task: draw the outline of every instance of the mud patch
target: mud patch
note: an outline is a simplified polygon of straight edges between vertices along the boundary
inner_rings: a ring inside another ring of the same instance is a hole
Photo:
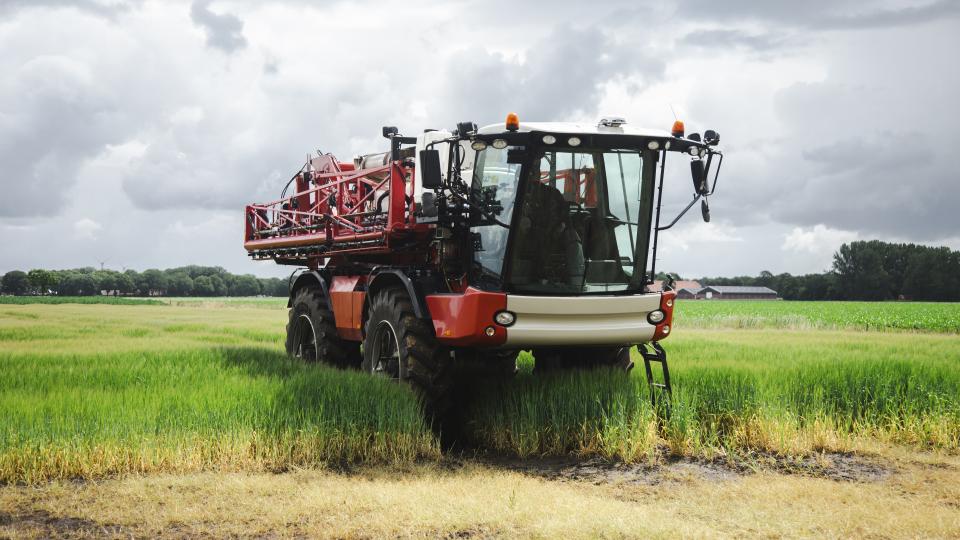
[[[892,465],[863,456],[850,453],[824,453],[809,456],[795,457],[757,454],[746,457],[712,459],[663,456],[653,462],[627,463],[599,458],[581,459],[566,457],[521,459],[513,458],[479,457],[474,459],[484,465],[513,471],[557,481],[585,482],[595,484],[622,484],[657,485],[667,483],[681,483],[694,479],[721,482],[763,471],[773,471],[782,474],[799,475],[848,482],[877,482],[886,479],[896,471]]]
[[[884,462],[877,459],[850,453],[833,453],[823,453],[799,457],[768,456],[756,456],[756,466],[761,470],[774,470],[783,474],[790,474],[828,479],[836,481],[865,483],[883,481],[896,472],[896,468],[890,463]]]
[[[87,519],[69,516],[55,516],[44,510],[30,510],[25,512],[11,513],[0,511],[0,536],[10,532],[14,537],[25,535],[29,536],[66,538],[100,536],[114,537],[127,536],[122,527],[114,525],[102,525]]]

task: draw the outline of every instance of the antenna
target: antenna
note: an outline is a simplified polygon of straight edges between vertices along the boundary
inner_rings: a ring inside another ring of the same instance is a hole
[[[678,116],[677,115],[672,104],[668,104],[669,107],[675,119],[675,120],[679,120]]]

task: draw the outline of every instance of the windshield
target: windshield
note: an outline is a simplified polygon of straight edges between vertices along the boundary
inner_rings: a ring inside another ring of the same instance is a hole
[[[639,150],[561,148],[542,150],[531,157],[520,183],[520,165],[507,163],[507,150],[487,149],[479,153],[474,176],[474,189],[500,204],[498,220],[510,226],[509,230],[497,224],[485,224],[474,228],[480,235],[482,250],[476,252],[475,259],[487,276],[499,277],[506,271],[507,288],[513,291],[548,294],[604,293],[639,289],[643,284],[650,224],[655,153],[646,158]],[[523,201],[514,213],[514,200]],[[511,244],[507,250],[508,234]]]
[[[489,210],[492,216],[505,225],[511,225],[517,185],[521,168],[520,164],[508,163],[508,148],[498,149],[489,147],[477,154],[473,178],[473,191]],[[480,239],[480,249],[475,250],[475,261],[486,276],[500,280],[509,233],[509,229],[497,223],[482,223],[474,228]]]

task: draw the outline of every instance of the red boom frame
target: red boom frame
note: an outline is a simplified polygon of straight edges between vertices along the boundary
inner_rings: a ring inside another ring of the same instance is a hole
[[[277,259],[287,263],[313,266],[318,257],[328,257],[344,253],[382,254],[390,252],[391,240],[407,238],[413,233],[426,232],[426,225],[417,225],[414,213],[414,168],[411,161],[397,160],[378,167],[356,170],[352,163],[341,163],[329,153],[313,159],[295,177],[295,194],[269,203],[246,205],[244,247],[256,259]],[[381,210],[383,198],[388,200],[386,211]]]

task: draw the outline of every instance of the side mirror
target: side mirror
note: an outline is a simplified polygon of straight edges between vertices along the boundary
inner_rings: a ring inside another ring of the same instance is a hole
[[[696,194],[705,195],[708,191],[707,181],[704,162],[701,160],[693,160],[691,163],[691,172],[694,189]]]
[[[418,165],[421,171],[421,179],[422,187],[426,189],[437,189],[441,187],[442,179],[439,151],[434,149],[432,150],[423,150],[419,152],[419,161]]]
[[[710,211],[709,206],[706,199],[701,199],[701,212],[704,222],[709,223],[710,221]]]

